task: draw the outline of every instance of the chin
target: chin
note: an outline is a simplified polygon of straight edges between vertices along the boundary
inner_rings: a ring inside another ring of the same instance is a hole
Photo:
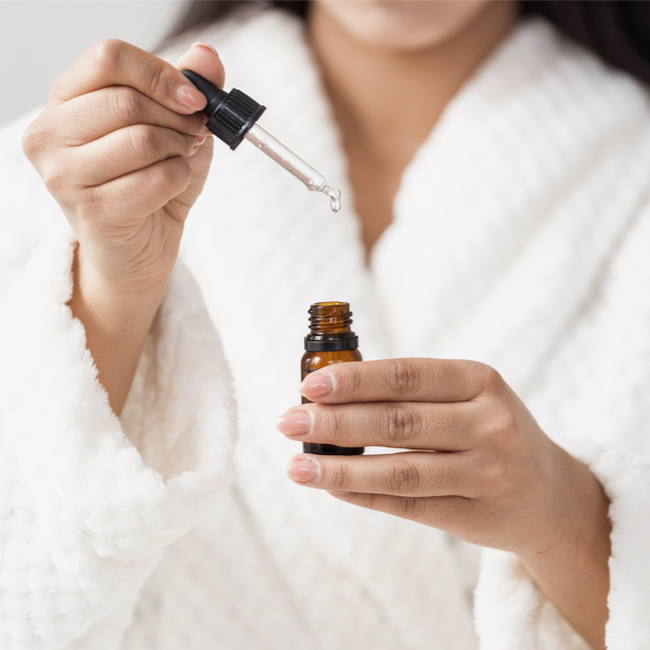
[[[392,50],[413,51],[435,47],[464,29],[480,15],[494,0],[320,0],[316,0],[322,9],[344,29],[357,40],[365,44]]]

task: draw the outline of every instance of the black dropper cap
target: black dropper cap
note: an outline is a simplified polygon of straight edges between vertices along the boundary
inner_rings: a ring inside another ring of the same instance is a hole
[[[208,103],[202,112],[209,118],[206,127],[233,150],[240,144],[246,134],[267,108],[234,87],[228,94],[198,74],[190,70],[182,70],[183,74],[192,82],[194,86],[206,96]]]

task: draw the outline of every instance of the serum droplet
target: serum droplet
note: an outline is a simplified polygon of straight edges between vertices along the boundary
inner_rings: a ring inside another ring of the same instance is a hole
[[[341,194],[340,190],[333,188],[328,185],[326,185],[320,190],[330,197],[330,206],[333,212],[338,212],[341,208],[341,202],[340,200]]]

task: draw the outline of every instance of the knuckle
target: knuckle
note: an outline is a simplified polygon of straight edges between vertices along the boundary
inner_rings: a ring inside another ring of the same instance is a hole
[[[332,469],[330,479],[330,481],[333,487],[339,489],[344,489],[350,487],[350,472],[348,467],[343,463],[337,463]]]
[[[485,463],[475,474],[475,484],[478,492],[477,496],[484,497],[488,496],[493,497],[497,496],[507,489],[508,481],[507,471],[503,463],[495,461]]]
[[[78,205],[78,212],[84,219],[90,219],[104,212],[105,204],[105,198],[101,186],[89,187],[84,190],[80,197]]]
[[[139,124],[131,127],[127,130],[132,156],[135,160],[141,160],[152,161],[156,160],[161,149],[157,131],[154,126],[143,124]]]
[[[44,184],[49,193],[58,199],[62,199],[75,186],[74,177],[74,166],[62,156],[54,160],[48,161],[43,167],[41,172]]]
[[[426,505],[424,499],[413,497],[407,497],[400,500],[399,513],[402,517],[409,518],[417,518],[423,516]]]
[[[484,438],[490,442],[498,445],[502,447],[510,446],[516,441],[516,433],[518,430],[518,426],[515,415],[508,409],[500,409],[498,413],[493,413],[490,417],[485,419],[482,433]]]
[[[132,88],[123,86],[116,88],[110,89],[111,91],[108,96],[109,110],[115,114],[120,116],[131,122],[139,122],[143,116],[143,105],[141,93]]]
[[[419,368],[411,361],[403,359],[395,359],[389,364],[388,373],[388,384],[390,388],[395,394],[402,395],[408,395],[416,392],[421,385],[422,380]]]
[[[328,409],[323,409],[327,414],[327,424],[328,434],[332,437],[337,437],[343,433],[343,419],[342,414],[338,408],[330,408]]]
[[[41,128],[40,121],[37,119],[29,125],[22,135],[21,142],[22,149],[26,156],[30,161],[34,160],[42,149],[45,143],[45,130]]]
[[[49,193],[56,197],[62,192],[64,185],[64,179],[66,175],[62,171],[60,166],[50,166],[43,171],[42,175],[44,184]]]
[[[175,180],[168,165],[157,165],[145,168],[145,172],[144,183],[148,190],[152,192],[157,192],[160,188],[169,187],[169,184]]]
[[[480,392],[497,392],[502,388],[504,381],[499,372],[487,364],[477,363],[476,366],[476,381],[480,388]]]
[[[319,404],[310,405],[310,410],[312,417],[312,424],[310,432],[311,436],[317,436],[320,441],[336,440],[344,431],[343,415],[338,408]]]
[[[402,459],[400,460],[395,459],[387,478],[387,486],[390,491],[397,494],[418,492],[421,482],[421,478],[420,473],[411,461]]]
[[[362,380],[360,369],[356,364],[342,364],[345,366],[346,376],[346,389],[353,394],[357,394],[361,390]]]
[[[476,506],[474,500],[459,496],[448,496],[436,498],[432,508],[432,514],[435,521],[435,526],[443,530],[453,530],[458,536],[463,537],[469,541],[471,539],[473,531],[477,529],[484,529],[484,523],[481,521],[483,516]]]
[[[146,78],[146,84],[147,94],[151,96],[156,96],[165,92],[167,85],[167,77],[165,65],[155,65],[157,66],[152,66]]]
[[[123,57],[128,46],[125,42],[114,38],[110,38],[97,42],[91,49],[91,53],[93,57],[96,68],[102,75],[111,76],[119,69],[122,63]]]
[[[56,78],[50,86],[49,93],[48,95],[49,99],[58,99],[60,94],[60,89],[62,81],[61,82],[61,77]]]
[[[387,430],[388,438],[395,443],[407,443],[417,436],[421,428],[421,422],[417,413],[410,408],[397,404],[389,404],[386,408],[385,413],[386,421],[385,425]]]

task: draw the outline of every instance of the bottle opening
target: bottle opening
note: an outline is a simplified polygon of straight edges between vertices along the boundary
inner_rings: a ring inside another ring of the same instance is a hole
[[[350,328],[352,321],[349,303],[336,301],[313,303],[309,309],[310,319],[310,327],[312,335],[328,335],[341,334],[345,332],[350,332]]]

